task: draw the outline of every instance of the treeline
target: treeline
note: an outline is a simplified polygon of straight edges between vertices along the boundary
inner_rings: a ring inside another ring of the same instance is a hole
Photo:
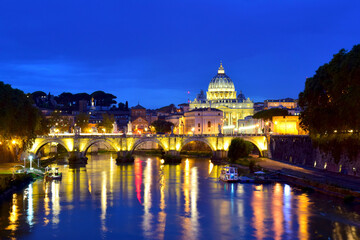
[[[79,93],[73,94],[69,92],[64,92],[57,96],[54,96],[41,91],[37,91],[30,94],[29,95],[33,101],[38,107],[50,109],[57,109],[65,111],[75,111],[79,109],[79,101],[86,101],[87,105],[91,105],[93,99],[94,107],[108,107],[112,106],[113,109],[117,109],[125,111],[128,110],[128,102],[122,103],[121,101],[116,108],[115,104],[117,104],[116,98],[113,94],[107,93],[103,91],[96,91],[90,94],[86,93]]]
[[[18,89],[14,89],[8,84],[0,83],[0,161],[8,161],[18,159],[22,151],[32,145],[33,142],[37,135],[48,134],[48,128],[46,120],[41,114],[41,113],[33,104],[30,98],[22,91]]]
[[[342,155],[346,154],[351,161],[356,159],[360,152],[360,60],[360,45],[355,45],[351,51],[341,50],[335,54],[330,62],[320,66],[313,77],[307,78],[304,91],[299,94],[299,105],[303,110],[300,116],[301,126],[309,132],[314,143],[322,150],[326,152],[331,153],[334,158],[335,162],[339,161]]]

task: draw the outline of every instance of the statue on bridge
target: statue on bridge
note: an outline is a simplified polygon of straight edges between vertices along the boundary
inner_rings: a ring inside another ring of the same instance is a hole
[[[132,135],[132,124],[130,120],[127,125],[127,133],[125,134],[129,135]]]
[[[221,136],[222,134],[222,125],[220,124],[218,124],[218,131],[219,131],[218,135]]]

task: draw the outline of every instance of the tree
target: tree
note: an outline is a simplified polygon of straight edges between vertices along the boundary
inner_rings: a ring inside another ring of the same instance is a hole
[[[299,94],[299,105],[303,110],[300,116],[300,123],[301,127],[309,132],[314,144],[318,146],[323,151],[332,153],[335,162],[339,162],[341,154],[347,153],[350,159],[355,159],[358,153],[360,146],[360,138],[359,138],[360,124],[360,45],[356,45],[348,52],[342,49],[336,54],[335,54],[330,62],[320,66],[313,77],[306,79],[304,91]]]
[[[104,128],[106,133],[111,133],[113,129],[113,125],[115,121],[114,116],[106,113],[104,114],[102,114],[103,119],[101,123],[98,124],[99,132],[103,132],[103,130]]]
[[[159,133],[170,133],[171,131],[171,126],[174,126],[174,124],[170,122],[164,120],[160,120],[160,119],[155,121],[150,125],[154,127],[156,132]]]
[[[258,112],[255,114],[253,116],[254,119],[262,119],[266,121],[267,120],[271,120],[273,116],[287,116],[288,114],[288,113],[287,109],[276,108],[272,108],[272,109],[265,110]]]
[[[253,145],[249,142],[242,140],[244,139],[238,138],[233,138],[229,147],[228,156],[231,162],[234,162],[240,158],[246,157],[250,154],[253,149]]]
[[[104,107],[102,106],[108,107],[112,105],[112,104],[116,104],[116,101],[114,99],[117,97],[111,94],[107,93],[106,93],[102,91],[97,91],[93,93],[90,96],[94,98],[96,106],[99,106]]]
[[[354,133],[358,133],[360,129],[360,45],[355,45],[351,51],[347,52],[343,49],[333,56],[333,58],[329,63],[325,64],[318,69],[313,77],[307,78],[304,91],[299,94],[299,105],[303,110],[300,116],[301,126],[313,135],[316,134],[322,135],[327,134],[333,134],[335,130],[338,133],[348,133],[349,129]]]
[[[31,99],[20,90],[14,89],[8,84],[0,83],[0,150],[1,154],[0,157],[5,156],[12,158],[13,160],[18,159],[22,151],[30,147],[35,139],[37,130],[41,130],[40,114],[37,108],[33,107]],[[4,159],[8,161],[12,159]]]
[[[76,116],[76,126],[79,126],[80,127],[82,132],[87,132],[89,129],[89,121],[90,117],[88,114],[84,113],[81,113]]]

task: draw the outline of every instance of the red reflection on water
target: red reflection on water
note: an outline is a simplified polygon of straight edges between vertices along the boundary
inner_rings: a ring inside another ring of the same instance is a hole
[[[142,176],[142,169],[141,160],[136,160],[134,165],[135,177],[135,184],[136,188],[137,198],[140,204],[142,204],[141,199],[141,194]]]

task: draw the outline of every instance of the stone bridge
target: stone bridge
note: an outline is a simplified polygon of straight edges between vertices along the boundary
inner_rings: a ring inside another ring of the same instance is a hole
[[[122,134],[91,134],[81,133],[79,134],[51,134],[44,136],[38,136],[29,152],[31,154],[37,155],[40,149],[47,144],[52,143],[61,144],[70,154],[76,158],[85,158],[88,149],[93,145],[97,143],[104,142],[111,146],[117,153],[119,157],[123,157],[130,153],[131,155],[135,149],[144,142],[151,141],[157,143],[163,149],[165,153],[173,155],[178,155],[184,146],[189,143],[194,141],[203,142],[209,146],[213,153],[213,157],[219,159],[226,158],[230,143],[233,138],[238,137],[254,144],[258,149],[261,156],[267,156],[268,152],[268,141],[266,136],[258,134],[238,135],[225,135],[221,134],[217,135],[185,135],[163,134],[124,135]]]

